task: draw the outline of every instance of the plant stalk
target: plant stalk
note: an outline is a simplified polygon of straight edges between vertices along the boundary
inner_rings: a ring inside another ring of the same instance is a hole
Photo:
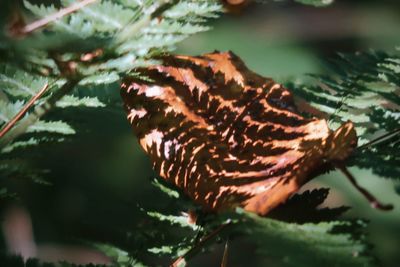
[[[21,121],[17,126],[13,128],[4,135],[0,140],[0,149],[4,148],[8,144],[21,135],[25,133],[29,126],[33,125],[36,122],[43,116],[53,108],[54,108],[58,100],[59,100],[67,94],[70,93],[80,80],[78,79],[72,79],[74,80],[69,80],[57,91],[51,96],[42,105],[35,107],[34,111]]]
[[[48,86],[47,82],[40,91],[32,97],[18,113],[8,122],[6,124],[0,132],[0,138],[4,136],[16,123],[18,121],[22,118],[22,117],[36,101],[37,100],[44,94],[48,87]]]
[[[65,16],[77,11],[82,8],[97,1],[98,0],[81,0],[83,1],[78,1],[70,6],[67,7],[59,10],[59,11],[55,13],[38,20],[35,21],[25,26],[20,30],[20,34],[26,35],[53,22]]]
[[[203,247],[204,247],[205,244],[216,236],[224,229],[228,226],[232,224],[232,223],[230,220],[229,222],[222,224],[216,229],[212,232],[203,238],[188,251],[182,256],[181,256],[174,260],[174,262],[169,266],[172,267],[177,267],[184,262],[186,258],[190,257],[192,255],[197,251]]]

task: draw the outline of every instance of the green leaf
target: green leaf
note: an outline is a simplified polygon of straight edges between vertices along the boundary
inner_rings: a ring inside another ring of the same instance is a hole
[[[129,0],[101,0],[92,3],[71,13],[56,19],[33,33],[27,34],[22,38],[6,35],[1,36],[0,45],[0,52],[3,61],[0,65],[0,126],[4,125],[20,111],[25,103],[39,92],[45,84],[49,85],[48,91],[28,110],[24,116],[10,131],[17,129],[24,129],[24,119],[31,115],[32,120],[25,120],[29,126],[22,136],[2,149],[1,153],[2,159],[9,160],[16,154],[39,150],[42,143],[59,142],[65,139],[57,135],[73,135],[75,131],[71,125],[79,129],[88,125],[89,121],[83,121],[79,114],[74,114],[78,109],[72,107],[105,107],[105,103],[111,103],[116,95],[113,89],[122,76],[135,75],[133,68],[147,66],[154,63],[152,56],[172,50],[176,44],[191,35],[210,29],[205,23],[208,19],[217,17],[222,11],[222,5],[213,0],[187,0],[169,1],[147,0],[143,1]],[[56,3],[43,4],[42,2],[24,0],[18,14],[30,21],[46,18],[64,8],[71,6],[77,0],[62,0]],[[70,79],[69,66],[81,78],[76,91],[58,101],[55,106],[63,109],[33,118],[33,115],[42,114],[45,109],[41,109],[39,105],[46,105],[48,100],[64,91],[59,89]],[[2,169],[1,176],[9,178],[15,174]],[[29,176],[29,167],[19,174]],[[94,55],[92,59],[87,59],[86,55]],[[8,25],[4,25],[3,29],[8,29]],[[9,166],[10,170],[16,166]],[[124,40],[121,36],[128,37]],[[97,55],[94,51],[100,51]]]
[[[315,189],[311,191],[306,191],[301,194],[297,194],[290,198],[286,203],[282,204],[269,213],[268,217],[289,222],[299,223],[314,222],[331,221],[337,219],[337,217],[349,209],[350,208],[344,206],[335,208],[319,208],[319,205],[323,204],[329,193],[329,188],[321,188],[319,189]]]
[[[100,107],[105,107],[105,104],[100,101],[99,101],[97,97],[85,97],[79,98],[75,96],[69,95],[65,95],[61,100],[57,102],[56,106],[61,108],[72,107],[82,106],[87,107],[95,107],[93,108]]]
[[[109,84],[118,81],[120,77],[119,76],[116,72],[105,72],[107,73],[102,73],[91,75],[85,78],[80,81],[80,85],[85,85],[85,86],[93,84],[96,85],[102,84],[100,85]]]
[[[16,141],[8,145],[1,150],[1,153],[9,153],[17,149],[30,147],[32,146],[36,146],[40,143],[38,139],[32,138],[29,139],[24,141]]]
[[[136,260],[130,256],[129,257],[129,253],[118,248],[107,244],[93,243],[92,246],[98,250],[103,253],[112,260],[112,265],[110,266],[121,267],[129,267],[133,266],[138,267],[144,267],[146,266]]]
[[[181,227],[187,227],[192,229],[193,230],[197,230],[198,228],[199,227],[195,224],[189,222],[188,217],[189,216],[181,216],[165,215],[158,212],[147,212],[147,216],[148,215],[151,217],[155,218],[160,221],[166,221],[173,225],[177,225]]]
[[[222,6],[214,1],[204,0],[179,1],[175,3],[167,1],[145,1],[141,2],[131,1],[111,1],[103,0],[89,5],[52,23],[48,31],[58,35],[70,35],[75,37],[75,42],[86,42],[88,46],[72,47],[66,48],[72,51],[81,47],[101,48],[107,51],[113,51],[101,62],[88,66],[80,65],[81,73],[96,75],[100,72],[109,71],[118,71],[109,76],[105,72],[104,77],[92,78],[86,77],[80,84],[84,84],[98,80],[116,80],[119,73],[127,71],[137,66],[145,66],[147,57],[156,49],[160,49],[159,52],[171,50],[175,44],[181,41],[190,35],[210,29],[203,25],[206,18],[215,18],[222,10]],[[25,0],[24,4],[27,9],[40,18],[56,12],[55,6],[34,5]],[[54,36],[46,33],[40,35],[40,43],[55,43]],[[152,14],[165,4],[168,8],[162,14],[158,14],[155,18],[151,18]],[[65,8],[76,1],[65,0],[61,2]],[[146,16],[151,16],[149,21],[141,22]],[[60,42],[61,47],[69,42]],[[120,43],[122,35],[124,42]],[[117,64],[110,64],[117,61]],[[140,65],[140,61],[145,64]]]
[[[0,190],[0,199],[8,197],[10,194],[8,193],[8,189],[4,187],[1,187]]]
[[[68,124],[66,122],[60,121],[40,121],[40,120],[28,127],[27,131],[28,133],[37,132],[45,132],[56,133],[65,135],[69,135],[74,134],[76,133],[74,129]]]
[[[18,97],[29,98],[33,96],[47,83],[49,83],[49,79],[42,76],[34,75],[10,65],[2,64],[0,66],[0,90],[2,90],[11,96]]]
[[[335,1],[333,0],[292,0],[295,2],[300,4],[313,6],[316,7],[324,7],[329,5],[333,3]],[[256,2],[266,3],[270,3],[272,0],[259,0]],[[274,1],[278,2],[283,0],[273,0]]]
[[[152,182],[152,184],[168,196],[172,198],[178,199],[180,195],[179,192],[178,192],[175,190],[166,186],[159,181],[159,179],[154,179]]]
[[[105,265],[95,264],[78,265],[66,262],[65,261],[61,262],[50,263],[48,262],[43,262],[38,259],[33,258],[25,259],[18,255],[9,255],[3,252],[0,252],[0,261],[2,264],[2,266],[23,267],[105,267]],[[121,265],[121,267],[129,267],[132,265],[124,265],[126,266]],[[113,267],[119,267],[119,265],[113,265],[115,266],[110,266]],[[144,265],[139,265],[137,266],[141,267]]]
[[[20,158],[14,158],[10,159],[0,159],[0,170],[1,176],[4,180],[9,179],[25,179],[30,180],[36,183],[44,185],[49,185],[49,182],[44,178],[48,171],[44,169],[38,169],[33,166],[27,161]]]
[[[337,267],[373,266],[373,258],[368,255],[368,246],[363,241],[364,237],[358,233],[359,230],[365,227],[365,223],[361,221],[347,222],[332,221],[315,224],[301,224],[287,223],[267,218],[263,218],[256,215],[239,210],[239,222],[234,225],[234,231],[243,234],[245,239],[257,244],[256,252],[263,259],[265,266],[294,266],[298,267],[305,266],[328,266]]]
[[[309,5],[310,5],[318,7],[326,6],[331,4],[335,1],[333,0],[296,0],[294,1],[302,4]]]
[[[363,145],[385,133],[400,129],[400,97],[398,88],[400,87],[400,77],[397,72],[400,67],[400,56],[398,52],[390,55],[383,52],[373,51],[364,53],[350,54],[342,54],[330,63],[331,75],[327,76],[314,75],[314,85],[289,85],[295,94],[305,99],[313,106],[328,114],[330,127],[335,128],[350,119],[355,125],[359,139],[359,145]],[[395,163],[398,159],[399,142],[397,142],[399,134],[380,145],[376,145],[366,150],[357,150],[350,164],[365,168],[370,168],[378,175],[399,179],[400,175]]]
[[[0,125],[1,125],[8,122],[22,109],[24,105],[24,101],[18,100],[15,102],[14,103],[2,100],[0,100]]]

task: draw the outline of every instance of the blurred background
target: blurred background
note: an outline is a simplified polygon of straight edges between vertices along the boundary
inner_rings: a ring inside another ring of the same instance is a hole
[[[61,144],[49,145],[27,155],[29,164],[48,170],[46,177],[49,184],[35,183],[17,178],[6,182],[17,197],[1,204],[2,225],[1,248],[12,247],[6,233],[19,233],[21,240],[34,234],[35,244],[26,244],[27,255],[36,255],[45,260],[61,259],[87,263],[88,259],[107,263],[106,258],[91,250],[77,246],[77,237],[117,243],[127,247],[143,215],[141,208],[150,210],[165,209],[166,203],[154,202],[155,196],[163,194],[150,184],[155,175],[146,156],[140,149],[127,121],[118,96],[118,85],[104,90],[114,95],[116,108],[107,108],[100,111],[81,110],[81,125],[73,125],[78,129],[83,128],[78,137]],[[328,71],[324,63],[338,52],[353,52],[372,49],[383,49],[390,52],[400,45],[400,0],[337,0],[335,4],[325,8],[314,8],[288,2],[273,2],[263,5],[251,5],[238,14],[227,14],[211,23],[213,29],[184,41],[177,49],[177,53],[197,55],[215,50],[231,50],[242,58],[252,70],[281,82],[292,81],[303,78],[310,73],[324,73]],[[358,181],[385,202],[394,203],[395,209],[389,213],[371,209],[368,204],[340,173],[334,172],[316,179],[304,188],[331,187],[331,193],[325,205],[332,206],[347,205],[353,208],[345,214],[345,218],[364,218],[370,221],[368,228],[370,242],[375,245],[374,252],[381,261],[381,266],[395,267],[400,265],[400,197],[394,191],[394,181],[375,176],[367,170],[351,169]],[[219,264],[223,249],[202,256],[194,262],[215,266]],[[58,117],[57,111],[48,115]],[[32,233],[28,230],[32,222]],[[62,114],[67,117],[73,114]]]

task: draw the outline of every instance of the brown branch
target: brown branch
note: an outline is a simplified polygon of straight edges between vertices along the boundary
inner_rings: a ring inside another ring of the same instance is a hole
[[[335,165],[348,179],[355,188],[370,202],[371,207],[382,210],[391,210],[393,209],[393,205],[389,204],[384,204],[382,203],[378,200],[370,193],[364,188],[359,185],[358,184],[353,176],[348,170],[346,167],[340,164]]]
[[[20,34],[25,35],[23,34],[28,34],[53,22],[65,16],[77,11],[82,8],[97,1],[98,0],[81,0],[83,1],[78,1],[70,6],[65,8],[61,9],[57,12],[48,16],[33,22],[23,27],[19,32]]]
[[[6,124],[3,128],[0,133],[0,138],[4,136],[16,123],[16,122],[20,120],[33,105],[45,92],[48,88],[48,84],[46,83],[40,91],[30,99],[20,111],[8,122]]]
[[[196,251],[203,247],[205,244],[206,243],[213,238],[224,229],[228,226],[232,224],[232,223],[230,220],[229,222],[222,224],[216,229],[212,232],[203,238],[188,251],[183,255],[177,258],[170,266],[171,267],[177,267],[188,257]]]
[[[54,108],[58,100],[59,100],[67,94],[70,93],[79,81],[79,79],[72,79],[74,80],[69,80],[57,91],[52,95],[41,105],[35,107],[34,111],[21,121],[18,125],[14,127],[0,139],[0,150],[7,145],[16,138],[25,133],[28,127],[36,122],[40,118],[48,112],[53,108]]]
[[[396,129],[387,133],[372,140],[365,144],[358,147],[357,146],[357,150],[359,150],[371,147],[371,146],[389,139],[400,133],[400,128],[398,129]]]
[[[224,247],[224,251],[221,263],[221,267],[227,267],[228,265],[228,252],[229,240],[227,240]]]

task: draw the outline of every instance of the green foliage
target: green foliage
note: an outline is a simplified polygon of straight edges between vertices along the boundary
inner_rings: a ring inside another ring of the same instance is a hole
[[[332,4],[334,0],[294,0],[297,2],[302,4],[315,6],[317,7],[326,6]]]
[[[4,126],[22,109],[25,104],[47,84],[49,88],[43,97],[36,102],[35,109],[31,108],[14,127],[27,126],[22,137],[10,143],[1,144],[2,158],[4,165],[20,150],[35,147],[42,143],[57,142],[71,139],[62,137],[75,134],[74,121],[81,119],[77,113],[75,120],[63,121],[64,117],[40,120],[41,108],[63,89],[69,79],[79,77],[79,95],[72,92],[66,92],[56,99],[55,107],[65,109],[77,107],[96,108],[106,107],[104,103],[96,97],[101,95],[112,105],[108,100],[110,96],[104,96],[104,92],[92,93],[100,85],[118,83],[121,75],[135,75],[131,71],[134,67],[145,66],[153,62],[151,58],[152,55],[173,49],[173,45],[190,35],[209,29],[204,24],[207,18],[215,18],[222,8],[217,2],[205,0],[197,1],[122,1],[98,1],[69,15],[54,21],[45,29],[20,39],[15,39],[12,34],[1,35],[0,44],[0,57],[4,60],[0,67],[0,126]],[[61,6],[49,5],[37,5],[27,1],[22,2],[32,19],[42,18],[57,12],[60,8],[72,5],[75,1],[63,0]],[[81,60],[85,52],[95,55],[96,51],[101,51],[95,59],[87,61]],[[73,78],[68,69],[73,63]]]
[[[43,119],[39,116],[27,128],[23,135],[1,148],[0,161],[0,174],[2,181],[20,178],[27,178],[37,183],[48,184],[45,178],[50,172],[32,163],[30,152],[42,152],[47,145],[71,140],[71,136],[80,134],[78,126],[92,121],[83,121],[82,111],[99,108],[112,108],[120,104],[111,100],[113,95],[103,88],[116,86],[122,76],[135,75],[134,68],[146,66],[153,63],[153,56],[173,50],[174,45],[193,34],[208,30],[207,21],[218,16],[223,9],[219,1],[203,0],[158,1],[104,0],[90,5],[51,23],[44,29],[19,39],[6,34],[2,35],[0,41],[0,57],[3,62],[0,67],[0,127],[9,122],[46,83],[50,88],[15,126],[22,125],[27,122],[26,118],[60,92],[64,85],[73,78],[79,77],[78,90],[69,91],[56,100],[54,113],[45,114]],[[203,214],[179,193],[156,180],[154,184],[166,194],[169,210],[152,210],[140,209],[141,221],[135,227],[134,237],[112,245],[94,243],[94,247],[106,254],[113,262],[113,266],[155,266],[185,254],[222,224],[231,223],[204,246],[210,251],[218,238],[230,238],[231,242],[245,240],[257,248],[257,256],[252,261],[263,266],[369,266],[374,264],[362,232],[366,224],[361,221],[341,221],[337,219],[347,208],[318,208],[328,196],[328,189],[320,189],[297,195],[271,213],[271,218],[264,218],[241,211],[219,215]],[[330,122],[334,127],[349,119],[355,122],[363,143],[369,141],[382,131],[391,131],[399,128],[399,116],[400,56],[374,52],[354,55],[344,55],[332,65],[335,72],[334,76],[317,77],[312,86],[293,86],[293,90],[312,104],[330,115]],[[372,167],[379,175],[400,177],[400,171],[397,167],[399,143],[391,139],[359,153],[352,163],[362,167]],[[36,5],[24,0],[25,15],[33,20],[47,16],[57,11],[60,7],[53,5]],[[74,266],[66,263],[48,264],[33,260],[24,263],[20,257],[0,255],[0,261],[6,266]],[[300,3],[317,6],[323,6],[333,2],[328,0],[295,0]],[[196,210],[198,217],[193,223],[189,215],[180,211]],[[9,188],[1,186],[0,198],[10,196]],[[75,1],[61,0],[61,7],[70,6]],[[94,55],[92,59],[82,60],[85,55]],[[194,256],[187,254],[186,261]]]
[[[11,179],[16,175],[20,177],[28,178],[33,181],[41,183],[46,183],[42,176],[42,172],[35,171],[28,167],[24,168],[22,162],[24,162],[20,155],[16,156],[9,152],[16,152],[37,146],[42,143],[57,142],[63,141],[65,136],[74,135],[76,132],[69,122],[63,121],[62,119],[48,120],[40,120],[40,119],[27,127],[24,136],[20,139],[4,145],[1,149],[0,159],[2,166],[0,173],[3,179]],[[2,65],[2,71],[0,83],[1,88],[0,95],[3,97],[0,100],[0,127],[2,127],[17,115],[17,114],[26,104],[28,100],[42,89],[45,84],[49,84],[48,93],[38,101],[37,106],[46,101],[51,95],[55,91],[63,84],[63,80],[57,81],[50,78],[31,73],[10,64],[6,65]],[[60,107],[65,108],[71,106],[101,107],[105,106],[96,98],[85,97],[80,99],[71,95],[63,99],[59,104]],[[31,113],[31,108],[14,127],[18,127]]]
[[[354,239],[349,232],[342,232],[339,228],[356,227],[365,227],[362,222],[347,223],[343,222],[330,222],[315,224],[289,224],[265,218],[261,218],[251,214],[245,214],[245,222],[246,226],[242,225],[238,227],[245,229],[243,231],[249,234],[249,238],[255,241],[259,240],[257,252],[263,256],[264,262],[270,266],[308,266],[312,265],[319,266],[325,264],[331,266],[372,266],[371,258],[364,255],[367,247],[362,241]],[[263,241],[268,239],[268,243]]]
[[[41,76],[26,72],[11,65],[2,64],[0,67],[1,74],[0,75],[0,85],[2,90],[7,94],[13,97],[29,98],[33,96],[37,93],[42,89],[44,85],[50,83],[50,80],[46,77]]]
[[[0,161],[0,171],[2,175],[2,182],[5,183],[9,179],[28,179],[36,183],[44,185],[49,185],[49,182],[44,178],[49,171],[45,169],[41,169],[37,168],[31,164],[28,160],[22,158],[16,157],[5,157],[4,155]],[[1,153],[5,153],[13,151],[15,145],[20,147],[18,148],[23,148],[28,145],[29,140],[25,143],[21,142],[16,142],[10,147],[5,148],[5,150]],[[7,190],[1,196],[13,196],[15,195]],[[37,145],[36,143],[33,145]]]
[[[359,138],[359,145],[363,145],[385,133],[400,129],[400,97],[399,93],[400,79],[400,56],[399,52],[392,54],[372,51],[363,53],[351,54],[341,54],[338,59],[332,61],[330,65],[330,75],[320,76],[313,76],[312,85],[305,85],[295,84],[289,85],[294,92],[305,99],[312,105],[327,114],[331,128],[335,128],[348,120],[354,121]],[[352,163],[358,167],[371,168],[375,173],[385,177],[400,178],[400,170],[397,163],[400,159],[397,152],[400,148],[399,133],[392,138],[374,146],[357,151]]]
[[[49,132],[62,134],[66,135],[75,134],[75,131],[66,123],[61,121],[57,121],[47,122],[39,120],[34,124],[28,127],[27,132],[27,133],[34,132],[41,132],[45,131]]]
[[[292,0],[295,2],[300,4],[313,6],[316,7],[324,7],[329,5],[333,3],[335,1],[333,0]],[[265,3],[269,3],[271,1],[269,0],[257,0],[257,2]],[[273,0],[276,1],[283,1],[281,0]]]
[[[13,103],[8,101],[0,100],[0,118],[1,124],[7,123],[8,122],[23,108],[24,104],[24,102],[19,100]]]
[[[230,239],[231,244],[238,244],[244,242],[255,250],[257,255],[248,260],[248,264],[254,266],[318,266],[322,265],[337,266],[374,266],[374,259],[370,256],[369,247],[365,242],[364,230],[366,223],[360,220],[348,221],[333,220],[340,213],[330,214],[326,218],[322,217],[328,209],[320,209],[316,207],[325,200],[328,194],[327,189],[320,189],[300,195],[296,195],[287,203],[290,208],[303,208],[306,212],[305,216],[315,214],[310,220],[318,223],[306,223],[302,216],[296,218],[296,214],[290,218],[290,222],[268,218],[263,218],[257,215],[249,213],[239,209],[234,212],[217,215],[203,214],[197,211],[198,217],[196,223],[189,223],[187,215],[176,216],[166,215],[159,212],[146,212],[152,222],[144,224],[136,230],[150,235],[157,230],[153,229],[155,224],[158,231],[162,231],[162,235],[157,234],[154,238],[147,238],[145,242],[151,247],[146,251],[136,252],[143,257],[147,253],[154,254],[144,263],[153,267],[157,257],[161,258],[168,256],[171,260],[183,255],[190,267],[193,255],[187,252],[194,248],[210,252],[218,239]],[[217,235],[200,246],[199,240],[206,237],[221,226],[228,223]],[[186,200],[174,198],[176,209]],[[283,206],[277,209],[282,211],[288,208]],[[279,210],[273,217],[278,218]],[[300,199],[304,200],[308,198],[307,202],[300,202]],[[234,261],[234,257],[230,256],[230,262]],[[243,252],[241,247],[238,253]],[[166,194],[171,195],[171,191]]]
[[[330,221],[334,220],[343,213],[347,211],[349,208],[344,206],[340,207],[332,208],[324,207],[326,208],[317,208],[323,204],[329,193],[329,189],[325,188],[321,188],[319,189],[315,189],[311,191],[306,191],[301,194],[297,194],[295,195],[285,203],[281,205],[275,209],[270,213],[268,217],[288,222],[305,223],[314,222],[316,223],[324,221]]]
[[[61,99],[57,102],[56,106],[61,108],[72,107],[82,106],[87,107],[105,107],[105,104],[100,101],[97,97],[81,97],[81,98],[71,95],[66,95]]]
[[[128,252],[122,250],[110,245],[104,244],[94,244],[93,246],[105,255],[112,261],[111,266],[120,267],[132,267],[130,266],[139,267],[145,267],[145,265],[144,265],[130,256]]]
[[[214,1],[206,0],[196,1],[99,1],[84,8],[71,15],[54,22],[49,30],[50,34],[42,34],[36,37],[40,40],[40,48],[43,49],[43,43],[57,44],[56,48],[52,46],[46,49],[58,49],[64,52],[70,50],[72,54],[64,55],[72,58],[76,57],[73,52],[83,53],[82,46],[87,52],[100,47],[104,52],[104,56],[97,62],[89,66],[81,64],[77,67],[86,76],[96,75],[95,79],[85,78],[86,82],[91,81],[98,83],[98,76],[103,75],[103,84],[106,77],[113,76],[109,78],[110,82],[115,81],[118,76],[140,66],[145,66],[151,63],[150,56],[158,52],[171,50],[175,44],[192,34],[210,29],[204,23],[206,18],[215,18],[222,7]],[[25,1],[25,7],[37,16],[42,17],[54,13],[57,9],[53,6],[37,6]],[[84,43],[80,47],[75,46],[71,49],[65,45],[76,41]],[[65,38],[65,42],[58,44],[54,40],[53,34]],[[64,0],[61,5],[70,6],[74,1]]]
[[[0,255],[0,261],[2,264],[2,266],[9,267],[103,267],[107,266],[114,267],[145,267],[145,265],[139,263],[134,261],[127,253],[123,251],[113,247],[105,245],[95,245],[95,247],[109,257],[112,261],[112,263],[107,265],[99,264],[91,264],[81,265],[73,264],[63,261],[55,263],[43,262],[36,259],[32,258],[25,260],[21,257],[16,255],[6,255],[2,253]]]
[[[3,62],[0,68],[0,126],[4,126],[17,114],[28,101],[33,96],[48,83],[49,89],[13,128],[17,128],[29,122],[28,126],[21,137],[2,147],[0,158],[0,171],[3,182],[12,181],[18,178],[28,178],[35,182],[46,184],[47,170],[37,169],[31,158],[39,149],[43,149],[45,144],[69,140],[68,136],[76,133],[75,125],[81,125],[90,121],[82,122],[81,109],[75,107],[93,108],[112,107],[120,104],[113,101],[113,94],[101,89],[106,84],[114,88],[122,76],[135,74],[131,69],[153,63],[152,55],[172,50],[175,44],[190,35],[210,29],[204,24],[209,18],[216,18],[223,8],[217,1],[206,0],[186,1],[161,1],[156,0],[136,1],[108,1],[104,0],[91,4],[70,15],[54,21],[43,30],[39,30],[22,38],[16,38],[11,34],[2,35],[0,41],[0,56]],[[37,109],[51,101],[63,88],[68,80],[79,79],[79,91],[68,90],[55,100],[56,113],[47,115],[42,121],[38,115],[32,124],[27,118],[37,113]],[[23,2],[30,20],[42,18],[54,13],[60,8],[70,6],[75,1],[61,1],[61,6],[47,5],[35,5],[28,1]],[[97,249],[103,252],[113,260],[113,266],[143,266],[123,251],[111,246],[95,245]],[[25,265],[19,257],[7,257],[1,259],[2,264],[17,266],[73,266],[65,263],[52,264],[40,263],[35,260],[29,260]],[[162,220],[167,224],[179,217],[148,212],[149,219]],[[0,197],[10,196],[8,189],[1,187]],[[152,249],[146,246],[145,251],[152,255],[157,252],[155,243]],[[81,58],[87,53],[96,56],[86,61]],[[139,248],[143,246],[139,242],[147,237],[138,235]],[[64,114],[72,114],[68,118],[67,122]],[[74,66],[71,74],[71,62]],[[182,216],[180,223],[184,220]]]

